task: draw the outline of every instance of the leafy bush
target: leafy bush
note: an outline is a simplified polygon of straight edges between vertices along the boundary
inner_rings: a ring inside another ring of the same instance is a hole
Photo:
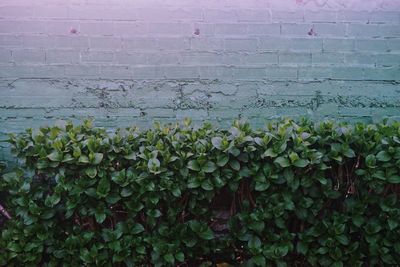
[[[248,124],[236,121],[230,130],[217,129],[208,124],[195,128],[186,120],[183,126],[157,125],[152,129],[141,131],[135,128],[120,129],[110,133],[103,129],[94,128],[89,121],[77,127],[69,123],[63,126],[46,127],[9,137],[14,152],[24,163],[21,170],[5,174],[0,182],[0,190],[10,193],[5,204],[13,218],[3,227],[0,242],[0,265],[15,266],[150,266],[168,266],[184,264],[188,266],[209,266],[218,262],[228,262],[235,265],[258,266],[390,266],[400,262],[400,123],[362,124],[347,124],[328,121],[315,124],[305,120],[298,121],[286,120],[269,123],[264,130],[252,130]]]

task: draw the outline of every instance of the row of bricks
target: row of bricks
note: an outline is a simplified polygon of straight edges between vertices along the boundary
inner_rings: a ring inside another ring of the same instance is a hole
[[[216,51],[308,51],[312,52],[317,51],[333,52],[340,51],[372,51],[381,52],[396,51],[400,50],[400,38],[375,39],[359,38],[318,38],[312,37],[300,38],[278,37],[238,38],[217,38],[195,37],[159,37],[155,38],[149,37],[124,38],[120,37],[94,37],[72,36],[12,35],[0,35],[0,48],[19,48],[64,49],[114,51],[137,51],[141,52],[152,51],[179,51],[184,52],[188,50],[209,52]]]
[[[106,8],[104,6],[72,5],[35,5],[33,2],[31,5],[17,6],[8,5],[0,6],[0,18],[47,18],[66,19],[85,20],[89,19],[98,20],[150,21],[193,21],[216,22],[224,21],[233,22],[247,22],[251,21],[258,22],[346,22],[377,23],[381,23],[400,24],[400,11],[375,11],[369,12],[365,11],[345,10],[336,11],[322,10],[315,11],[299,9],[295,11],[290,11],[276,10],[266,7],[258,9],[246,7],[241,9],[223,8],[216,9],[200,8],[196,5],[190,8],[185,8],[151,7],[121,6],[111,5]]]
[[[317,66],[312,67],[308,66],[274,66],[260,67],[238,66],[236,67],[224,66],[144,66],[140,67],[136,66],[110,66],[88,65],[26,65],[22,66],[2,66],[0,69],[0,77],[7,78],[99,78],[122,79],[210,79],[233,80],[317,80],[321,79],[350,80],[400,81],[400,67],[394,67],[378,68],[372,67],[359,67],[341,66],[337,67]]]
[[[285,36],[325,36],[348,37],[371,37],[375,38],[384,37],[400,37],[400,25],[372,24],[325,23],[218,23],[173,23],[167,22],[163,23],[131,22],[97,22],[69,21],[7,20],[0,20],[0,33],[15,34],[26,34],[30,33],[56,35],[71,35],[98,36],[190,36],[198,35],[203,36],[257,36],[261,35],[274,36],[282,35]]]
[[[117,52],[107,51],[88,51],[66,50],[35,50],[31,49],[11,50],[0,48],[0,64],[64,64],[107,63],[111,65],[188,65],[196,66],[208,65],[242,65],[246,66],[259,65],[295,64],[302,65],[361,65],[384,66],[396,66],[400,65],[400,53],[372,53],[350,52],[346,53],[328,52],[301,53],[287,52],[272,53],[272,52],[257,53],[229,52],[174,52],[152,53],[146,52],[128,53],[124,51]]]

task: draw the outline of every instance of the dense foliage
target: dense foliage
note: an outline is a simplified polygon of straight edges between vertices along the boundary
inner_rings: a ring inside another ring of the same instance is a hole
[[[262,130],[252,130],[248,124],[236,121],[230,130],[217,129],[208,124],[193,128],[188,120],[182,125],[156,125],[152,129],[140,131],[136,128],[120,129],[110,133],[103,129],[92,127],[90,120],[78,126],[70,124],[40,128],[10,138],[13,150],[20,160],[21,169],[4,175],[0,182],[0,191],[8,192],[7,200],[3,204],[13,217],[1,228],[0,249],[0,265],[9,266],[200,266],[210,266],[218,262],[249,266],[388,266],[400,263],[400,123],[352,124],[284,120],[270,123]]]

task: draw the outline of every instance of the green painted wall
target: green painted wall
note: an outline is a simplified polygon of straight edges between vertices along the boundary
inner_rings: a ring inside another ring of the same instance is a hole
[[[288,116],[308,116],[314,119],[333,118],[352,120],[379,120],[385,117],[400,119],[400,2],[396,0],[326,0],[322,1],[310,0],[201,0],[134,0],[62,0],[1,0],[0,5],[0,141],[9,132],[17,132],[29,127],[35,127],[61,119],[77,119],[88,116],[96,118],[97,125],[114,127],[133,124],[148,127],[154,119],[166,122],[180,120],[188,116],[196,121],[209,120],[224,126],[237,117],[247,118],[256,126],[261,126],[266,119]]]

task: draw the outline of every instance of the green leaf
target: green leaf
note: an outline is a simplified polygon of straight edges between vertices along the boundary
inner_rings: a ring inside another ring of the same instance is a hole
[[[248,243],[248,247],[251,249],[260,249],[262,244],[260,239],[256,236],[252,236],[249,240]]]
[[[54,151],[48,155],[47,158],[51,160],[51,161],[58,162],[62,161],[63,155],[62,153],[56,150],[52,150]]]
[[[230,160],[229,163],[230,167],[235,170],[238,171],[240,170],[240,163],[236,160],[232,159],[234,160]]]
[[[275,159],[274,162],[278,164],[283,168],[288,167],[290,166],[290,162],[287,158],[283,157],[279,157]]]
[[[85,169],[85,174],[91,178],[95,178],[97,174],[97,168],[95,167],[89,167]]]
[[[104,222],[106,218],[106,214],[103,212],[95,212],[95,218],[97,223],[101,223],[100,224]]]
[[[391,175],[393,176],[389,176],[387,179],[388,182],[394,184],[399,184],[400,182],[400,176],[398,175]]]
[[[95,165],[96,165],[100,164],[103,159],[103,154],[101,153],[94,153],[94,159],[92,163]]]
[[[142,224],[136,223],[132,228],[130,232],[135,235],[141,233],[145,230]]]
[[[302,168],[306,167],[309,163],[309,161],[308,160],[300,159],[296,161],[292,164],[297,167]]]
[[[256,255],[255,257],[254,255],[251,259],[256,265],[261,266],[266,266],[266,260],[264,256],[262,255]]]
[[[101,178],[98,184],[96,193],[97,193],[98,196],[101,197],[105,198],[108,194],[110,191],[110,182],[106,177],[102,177],[104,178]]]
[[[174,254],[168,253],[164,255],[163,258],[167,263],[174,264],[175,260],[174,256],[172,255]]]
[[[209,191],[213,190],[214,187],[212,183],[207,179],[208,180],[204,180],[201,184],[201,186],[204,190]]]
[[[192,160],[188,162],[188,169],[195,171],[200,171],[201,169],[201,168],[197,161],[196,160]]]
[[[376,155],[376,159],[383,162],[387,162],[391,160],[391,157],[389,153],[385,151],[381,151]]]
[[[205,240],[210,240],[214,238],[214,234],[212,230],[211,229],[207,227],[207,229],[199,233],[199,237]]]
[[[308,246],[305,242],[299,241],[297,244],[297,252],[300,254],[306,255],[308,251]]]
[[[185,257],[184,253],[180,252],[179,252],[175,254],[175,258],[180,262],[184,262],[185,258]]]
[[[365,160],[366,162],[366,166],[370,168],[375,168],[376,166],[376,159],[375,155],[371,154],[367,156]]]
[[[349,243],[349,238],[348,240],[347,236],[343,235],[338,235],[336,236],[336,240],[337,240],[343,245],[348,245]]]
[[[217,156],[217,164],[219,167],[223,167],[228,163],[229,159],[229,157],[228,156],[224,154],[221,154]]]
[[[202,170],[206,173],[210,173],[214,172],[217,168],[216,164],[210,161],[208,161],[202,168]]]
[[[213,147],[219,149],[217,150],[221,150],[222,138],[220,137],[213,137],[211,140]]]

